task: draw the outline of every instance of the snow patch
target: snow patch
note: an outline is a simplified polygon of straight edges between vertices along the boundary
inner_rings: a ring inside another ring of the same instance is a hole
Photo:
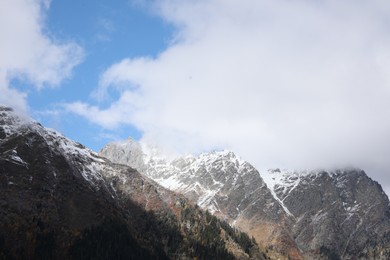
[[[260,174],[260,175],[266,184],[271,193],[274,198],[281,206],[285,212],[289,215],[293,217],[295,217],[289,210],[282,200],[280,199],[276,193],[276,188],[282,188],[284,193],[290,191],[291,191],[291,186],[295,187],[294,188],[298,185],[300,180],[298,175],[294,172],[287,172],[289,171],[282,172],[278,169],[274,169],[276,170],[269,170]],[[297,180],[292,182],[288,181],[291,176],[294,176]]]
[[[5,152],[4,155],[5,155],[7,159],[6,160],[13,163],[23,166],[27,168],[28,168],[28,163],[26,162],[20,157],[15,149],[13,149]]]
[[[17,155],[11,155],[9,158],[14,161],[22,165],[23,165],[27,166],[28,164],[22,159]]]

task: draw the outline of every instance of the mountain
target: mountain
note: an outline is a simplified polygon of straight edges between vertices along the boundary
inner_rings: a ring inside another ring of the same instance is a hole
[[[269,185],[278,199],[288,208],[295,220],[292,231],[299,248],[311,256],[315,256],[319,253],[331,255],[335,258],[350,259],[356,258],[369,259],[389,259],[390,253],[390,213],[389,200],[378,183],[370,179],[361,169],[350,169],[331,171],[320,171],[298,172],[281,171],[277,169],[268,171]]]
[[[207,153],[199,156],[189,156],[181,157],[171,160],[167,160],[154,149],[143,146],[131,139],[121,142],[116,142],[108,144],[101,150],[99,154],[115,162],[128,165],[137,169],[168,189],[173,190],[184,195],[202,208],[208,210],[219,218],[227,221],[255,238],[266,251],[272,251],[275,244],[279,244],[278,251],[270,254],[279,258],[288,255],[295,258],[300,258],[301,254],[288,228],[291,224],[292,220],[285,210],[275,199],[258,172],[253,166],[237,157],[233,153],[228,151]]]
[[[101,157],[78,143],[71,141],[55,131],[43,127],[38,123],[19,115],[10,108],[0,106],[0,259],[183,259],[267,259],[266,254],[261,252],[253,240],[247,235],[232,228],[226,223],[199,208],[183,196],[164,188],[134,169],[127,166],[113,163]]]
[[[389,201],[379,184],[372,180],[362,170],[350,169],[334,171],[318,171],[298,172],[282,171],[278,169],[260,173],[250,164],[228,151],[206,153],[198,156],[186,156],[168,160],[154,151],[128,138],[126,141],[110,143],[100,151],[100,155],[108,158],[112,161],[132,166],[167,188],[183,194],[202,208],[225,220],[256,238],[257,242],[274,258],[313,259],[368,259],[390,259],[390,214]]]

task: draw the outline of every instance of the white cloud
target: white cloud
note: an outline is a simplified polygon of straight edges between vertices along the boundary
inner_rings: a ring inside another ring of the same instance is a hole
[[[95,91],[104,96],[109,88],[114,88],[123,96],[108,108],[102,108],[81,104],[68,105],[74,111],[107,128],[112,128],[124,123],[134,125],[144,132],[144,138],[174,151],[193,152],[222,147],[232,149],[261,168],[276,167],[305,168],[352,164],[365,169],[386,186],[390,186],[390,119],[390,25],[389,21],[390,5],[387,1],[334,1],[278,0],[272,1],[234,0],[190,1],[166,0],[155,3],[156,10],[162,17],[176,26],[178,31],[170,46],[155,59],[145,58],[125,59],[109,68],[101,77],[101,86]]]
[[[107,129],[113,129],[118,128],[120,124],[130,124],[135,123],[130,120],[133,113],[134,113],[133,109],[134,105],[133,103],[137,98],[131,91],[127,91],[122,94],[120,100],[113,104],[105,110],[101,110],[95,106],[91,106],[81,102],[77,102],[69,104],[62,104],[66,111],[75,113],[85,117],[92,122],[98,124]]]
[[[10,81],[16,78],[28,81],[33,84],[39,89],[45,86],[55,86],[59,84],[63,78],[69,77],[74,66],[81,62],[83,55],[82,49],[76,43],[60,43],[50,37],[44,25],[45,19],[45,14],[51,2],[47,0],[5,0],[0,2],[0,35],[1,39],[0,50],[0,86],[1,90],[0,103],[10,105],[19,109],[25,110],[27,106],[26,101],[26,94],[14,89],[10,85]]]

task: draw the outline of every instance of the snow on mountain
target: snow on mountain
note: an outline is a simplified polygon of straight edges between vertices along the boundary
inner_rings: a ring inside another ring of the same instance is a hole
[[[99,154],[108,158],[117,163],[125,164],[135,168],[146,175],[150,177],[164,187],[187,195],[191,199],[195,200],[200,207],[207,209],[213,213],[219,210],[218,205],[215,201],[214,197],[222,188],[230,176],[222,174],[220,172],[233,171],[236,173],[233,179],[233,186],[239,175],[245,174],[245,170],[249,165],[230,151],[226,151],[206,153],[196,156],[189,155],[180,157],[170,160],[152,149],[129,138],[127,141],[112,143],[103,148]]]
[[[60,258],[81,259],[94,259],[98,257],[126,259],[190,259],[196,258],[215,259],[265,259],[266,255],[246,236],[233,230],[229,226],[207,213],[202,211],[182,195],[168,190],[126,165],[116,164],[100,156],[76,142],[70,140],[53,130],[45,128],[38,123],[28,118],[21,118],[11,109],[0,106],[0,256],[7,259],[55,259]],[[137,146],[129,145],[121,148],[136,150]],[[137,163],[137,159],[130,162]]]
[[[56,131],[52,129],[42,127],[42,125],[35,121],[25,116],[21,115],[9,108],[5,107],[0,107],[0,134],[3,138],[15,136],[22,132],[27,133],[37,133],[44,139],[46,143],[69,160],[75,162],[82,169],[81,174],[87,181],[92,182],[101,181],[102,177],[100,173],[104,168],[103,164],[105,160],[89,149],[78,143],[68,139]],[[10,159],[16,160],[23,164],[25,164],[22,158],[18,157],[15,150],[10,151]]]
[[[226,220],[252,235],[265,247],[277,244],[281,253],[301,257],[301,251],[307,257],[316,258],[320,248],[347,259],[359,254],[365,257],[386,259],[390,251],[390,217],[389,202],[380,185],[372,180],[361,170],[349,169],[330,171],[291,171],[275,169],[260,173],[250,164],[229,151],[212,152],[194,156],[190,155],[167,159],[156,150],[130,140],[109,144],[99,153],[115,162],[131,166],[166,188],[181,193],[201,207]],[[149,181],[145,178],[131,180],[124,170],[119,171],[105,159],[78,143],[70,140],[53,130],[44,128],[38,123],[20,115],[8,108],[0,107],[0,146],[6,140],[9,148],[4,147],[3,159],[28,170],[32,166],[30,161],[17,145],[10,145],[22,132],[28,146],[35,146],[38,137],[50,150],[45,160],[49,164],[50,158],[56,154],[64,157],[71,167],[94,188],[105,186],[113,198],[121,194],[132,196],[149,209],[155,207],[155,201],[160,200],[170,203],[172,196],[163,196],[168,192],[158,187],[158,199],[150,196],[150,189],[146,190],[144,183]],[[59,178],[62,173],[53,168],[52,173],[55,178]],[[15,185],[15,181],[10,179],[6,185]],[[32,182],[34,175],[25,177]],[[141,191],[134,187],[143,185]]]
[[[100,151],[100,155],[104,156],[117,163],[122,163],[135,168],[157,182],[164,187],[184,194],[197,203],[200,207],[208,210],[212,213],[221,211],[215,197],[227,183],[233,187],[235,186],[239,177],[244,178],[246,174],[251,173],[255,170],[249,163],[243,160],[232,152],[227,150],[203,153],[198,156],[189,155],[171,159],[164,158],[164,156],[155,151],[150,153],[152,149],[129,138],[130,139],[120,142],[110,143]],[[144,153],[145,149],[148,152]]]
[[[277,191],[282,192],[284,196],[288,191],[292,190],[300,183],[299,173],[292,171],[286,171],[282,173],[279,169],[272,169],[274,170],[269,170],[260,174],[270,190],[273,196],[280,204],[288,215],[294,217],[294,216],[287,207],[284,203],[282,199],[278,196]]]
[[[348,259],[358,252],[365,252],[365,257],[373,258],[386,259],[384,252],[388,252],[390,244],[390,211],[387,197],[378,183],[370,179],[362,170],[351,168],[348,169],[334,170],[292,171],[275,169],[263,174],[265,180],[273,191],[273,193],[295,218],[293,233],[296,241],[300,249],[307,252],[314,252],[320,245],[324,248],[330,249],[343,259]],[[379,245],[382,253],[374,257],[377,252],[371,247],[373,243]]]
[[[389,201],[379,184],[372,180],[362,171],[357,169],[296,171],[273,169],[259,173],[254,167],[237,156],[233,152],[227,151],[205,153],[198,156],[189,155],[167,160],[157,152],[145,154],[142,146],[130,139],[123,142],[112,143],[103,148],[100,154],[116,162],[128,164],[167,188],[183,194],[201,207],[226,220],[254,236],[259,243],[266,247],[277,244],[281,252],[292,258],[300,259],[304,257],[311,259],[318,258],[320,254],[326,257],[336,256],[345,259],[349,259],[359,255],[363,258],[372,258],[385,259],[390,253],[390,216]],[[123,156],[134,156],[134,158],[123,158]],[[155,158],[152,154],[159,154]]]
[[[146,175],[166,188],[179,192],[196,203],[202,208],[225,220],[253,236],[264,246],[271,246],[274,240],[284,241],[279,248],[282,254],[296,255],[300,254],[286,228],[292,220],[280,203],[276,200],[256,169],[250,164],[230,151],[223,151],[204,153],[197,156],[189,155],[171,159],[165,159],[160,153],[156,158],[148,151],[146,155],[141,148],[146,145],[136,145],[134,140],[129,139],[124,141],[109,144],[101,150],[99,154],[118,163],[125,163],[138,169],[141,173]],[[120,157],[128,154],[143,159],[143,163],[139,163],[129,164],[135,160]],[[126,151],[126,147],[131,148],[136,147],[136,150]]]

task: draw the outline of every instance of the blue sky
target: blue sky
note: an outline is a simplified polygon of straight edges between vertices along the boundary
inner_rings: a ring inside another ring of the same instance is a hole
[[[123,139],[129,136],[136,139],[140,138],[141,132],[132,126],[126,125],[114,131],[108,132],[96,125],[89,123],[85,119],[73,114],[62,114],[58,116],[59,104],[82,100],[93,103],[98,103],[92,92],[98,85],[100,74],[112,64],[119,61],[124,57],[149,56],[154,57],[167,46],[174,31],[172,27],[155,14],[146,5],[134,3],[130,1],[52,1],[48,10],[43,13],[44,25],[44,30],[53,40],[61,42],[71,41],[77,43],[84,50],[84,60],[74,68],[71,76],[63,80],[60,86],[55,88],[35,91],[30,91],[27,100],[32,116],[40,121],[46,126],[57,129],[67,136],[80,142],[97,151],[113,138],[118,139]],[[29,89],[31,83],[17,79],[12,83],[20,89]],[[116,99],[115,92],[112,97],[106,100],[99,100],[99,106],[106,107],[112,99]],[[55,112],[54,116],[49,112]]]
[[[269,0],[187,0],[67,1],[51,0],[3,0],[0,4],[0,102],[27,113],[47,126],[55,129],[97,151],[107,142],[132,137],[173,154],[194,153],[216,149],[230,149],[261,169],[278,167],[302,169],[344,167],[352,166],[362,168],[390,192],[390,72],[390,2],[383,0],[307,1]]]
[[[77,42],[85,50],[85,60],[75,68],[72,77],[64,81],[62,87],[52,91],[56,93],[36,93],[30,96],[30,104],[34,110],[44,111],[49,110],[58,103],[66,103],[79,100],[87,100],[92,103],[96,103],[96,99],[92,95],[93,90],[97,87],[100,74],[112,64],[119,61],[124,57],[147,56],[155,56],[165,48],[169,43],[173,28],[145,6],[127,1],[82,1],[52,1],[47,17],[47,26],[49,31],[54,34],[55,38],[72,40]],[[96,151],[100,149],[109,141],[113,139],[123,139],[129,136],[135,139],[140,139],[141,132],[134,127],[126,125],[116,131],[108,133],[98,126],[89,123],[76,115],[69,114],[60,120],[56,117],[39,116],[47,125],[58,129],[68,136],[82,143]],[[103,107],[107,106],[110,100],[98,102]],[[84,128],[81,132],[75,125],[79,125]]]
[[[96,100],[92,96],[92,92],[98,84],[99,76],[107,67],[125,57],[146,56],[155,56],[166,47],[173,32],[173,28],[163,21],[144,6],[125,1],[75,1],[53,1],[48,12],[47,20],[48,30],[53,33],[55,38],[73,40],[82,46],[85,52],[85,61],[75,68],[73,75],[70,79],[65,80],[62,87],[52,90],[52,94],[39,92],[30,96],[30,106],[35,110],[43,111],[52,109],[58,103],[65,103],[80,100],[86,100],[96,104]],[[67,115],[59,121],[57,117],[39,116],[45,124],[60,130],[66,135],[97,151],[114,138],[123,139],[129,136],[135,139],[140,139],[141,132],[134,127],[128,125],[109,133],[104,131],[98,126],[87,122],[76,115]],[[107,101],[99,104],[104,107],[108,105]],[[82,126],[83,132],[74,125]]]

